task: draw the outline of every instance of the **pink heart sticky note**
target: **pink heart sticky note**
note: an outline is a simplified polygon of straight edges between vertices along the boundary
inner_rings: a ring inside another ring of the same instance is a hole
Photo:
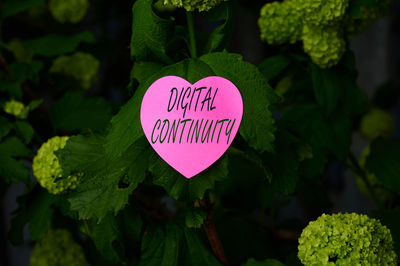
[[[193,85],[184,79],[176,76],[165,76],[155,81],[147,90],[142,101],[140,117],[143,130],[149,142],[158,155],[172,167],[187,178],[191,178],[204,170],[217,161],[229,147],[238,131],[243,112],[243,102],[240,92],[232,82],[224,78],[216,76],[207,77],[198,81]]]

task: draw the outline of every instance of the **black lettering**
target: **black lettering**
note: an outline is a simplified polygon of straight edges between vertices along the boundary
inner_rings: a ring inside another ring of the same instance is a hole
[[[162,120],[158,119],[155,124],[152,132],[151,139],[152,144],[155,144],[157,142],[158,136],[158,134],[156,139],[157,140],[153,141],[153,137],[155,129],[157,125],[158,124],[159,124],[157,128],[158,130],[160,127],[161,121]]]
[[[177,88],[172,88],[171,91],[170,99],[169,100],[168,107],[167,109],[169,113],[174,107],[175,106],[178,94],[178,92]],[[171,101],[173,94],[174,90],[176,93],[176,94],[174,102],[172,106],[173,107],[170,107]]]
[[[160,137],[160,143],[163,143],[165,140],[168,134],[169,128],[169,126],[170,124],[168,119],[166,119],[163,121],[163,125],[162,127],[159,135]],[[168,126],[164,137],[162,140],[162,134],[164,130],[165,126],[168,122]]]

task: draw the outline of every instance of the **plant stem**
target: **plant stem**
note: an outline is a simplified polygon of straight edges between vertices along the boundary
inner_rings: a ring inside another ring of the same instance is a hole
[[[226,256],[221,242],[218,235],[213,218],[213,206],[210,201],[208,192],[207,190],[203,203],[207,213],[207,215],[203,223],[204,228],[214,254],[223,265],[229,265],[229,263]]]
[[[379,210],[383,210],[384,208],[382,203],[377,196],[374,190],[367,177],[365,170],[363,170],[355,156],[353,152],[350,151],[349,156],[350,161],[351,163],[350,168],[354,173],[359,175],[362,179],[364,183],[365,183],[369,193],[377,205],[377,206]]]
[[[196,59],[197,55],[196,41],[195,34],[194,23],[193,12],[189,11],[186,12],[188,30],[189,32],[189,40],[190,48],[189,46],[191,57]]]

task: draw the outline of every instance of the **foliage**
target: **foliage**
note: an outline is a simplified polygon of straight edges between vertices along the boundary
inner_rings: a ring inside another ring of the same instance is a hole
[[[13,245],[35,244],[31,258],[31,265],[260,265],[293,265],[329,262],[329,257],[337,263],[355,259],[391,264],[396,256],[391,250],[393,237],[395,253],[400,256],[399,199],[400,144],[392,135],[396,123],[382,99],[388,90],[380,91],[370,103],[356,83],[355,58],[348,45],[351,36],[359,33],[387,11],[389,1],[367,0],[298,0],[270,1],[266,4],[234,1],[146,0],[108,2],[79,0],[8,0],[1,4],[0,71],[0,190],[3,196],[15,183],[25,188],[17,200],[18,208],[13,212],[8,238]],[[193,83],[207,76],[221,76],[233,82],[241,92],[244,106],[242,123],[232,145],[215,164],[191,179],[186,179],[162,160],[153,150],[144,135],[140,122],[140,105],[146,90],[156,79],[168,75],[180,76]],[[335,164],[340,170],[334,173],[335,182],[341,183],[344,170],[353,170],[363,191],[379,208],[368,216],[352,214],[320,215],[332,211],[329,177]],[[258,18],[262,36],[253,41],[265,41],[266,58],[259,58],[259,65],[254,64],[230,45],[243,10]],[[280,219],[282,209],[291,203],[303,207],[307,222],[321,216],[305,228],[298,244],[304,221]],[[354,131],[359,131],[371,139],[370,149],[359,161],[350,150]],[[23,235],[28,226],[29,240]],[[307,254],[315,251],[314,261]]]

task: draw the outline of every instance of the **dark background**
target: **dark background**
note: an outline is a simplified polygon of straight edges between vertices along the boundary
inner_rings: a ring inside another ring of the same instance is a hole
[[[101,62],[98,83],[87,93],[105,96],[115,102],[115,106],[127,99],[130,95],[126,88],[129,80],[131,65],[129,48],[131,33],[131,10],[133,1],[91,1],[91,6],[83,22],[75,25],[62,25],[55,23],[47,23],[52,20],[47,9],[39,10],[39,15],[34,20],[25,13],[7,19],[2,28],[4,43],[14,38],[33,38],[52,33],[75,33],[86,29],[92,31],[97,36],[97,43],[93,45],[81,45],[79,50],[87,51],[95,55]],[[352,40],[351,47],[355,54],[357,67],[359,72],[358,84],[371,99],[377,87],[387,84],[396,88],[400,88],[400,49],[400,4],[394,4],[389,17],[379,20],[368,30]],[[265,1],[242,1],[237,8],[236,15],[235,31],[231,44],[230,51],[242,54],[246,60],[256,64],[273,52],[275,48],[271,47],[260,41],[257,23],[259,11]],[[333,164],[328,166],[328,171],[325,182],[329,190],[329,197],[333,204],[332,212],[348,212],[367,213],[375,207],[371,200],[359,192],[352,173],[343,171],[340,165]],[[6,235],[9,228],[10,213],[17,208],[16,197],[24,191],[24,184],[10,185],[4,197],[0,202],[0,265],[20,266],[29,264],[30,246],[13,247],[7,241]],[[299,218],[307,222],[307,214],[303,212],[300,202],[294,197],[290,203],[279,212],[278,219]],[[45,105],[50,105],[53,97],[59,96],[49,84],[43,83],[37,92],[39,96],[46,97]],[[353,133],[353,150],[358,156],[364,147],[368,145],[368,141],[358,133]],[[386,99],[396,103],[391,110],[395,116],[397,123],[395,136],[400,137],[400,98],[398,99]],[[216,25],[203,23],[199,22],[196,26],[204,30],[211,29]],[[178,20],[185,21],[184,12],[177,10]],[[42,132],[44,136],[51,134],[44,126]]]

